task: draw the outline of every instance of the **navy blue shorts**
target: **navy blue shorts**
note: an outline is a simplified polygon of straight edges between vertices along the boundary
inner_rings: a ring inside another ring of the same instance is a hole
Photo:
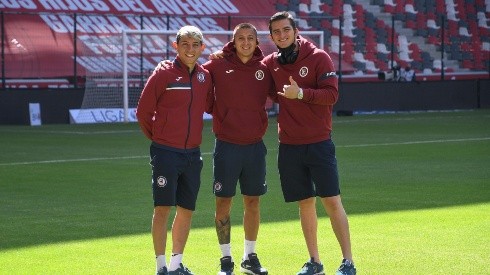
[[[278,165],[282,190],[285,201],[288,202],[298,201],[315,196],[324,197],[336,196],[340,194],[339,180],[335,152],[335,146],[331,139],[318,143],[302,145],[297,145],[279,144]]]
[[[200,178],[203,165],[200,150],[185,153],[173,151],[156,147],[153,144],[150,149],[152,172],[152,182],[154,206],[179,206],[191,210],[195,210],[196,202],[201,181]]]
[[[241,194],[249,196],[259,196],[267,193],[266,174],[266,163],[265,158],[267,151],[265,144],[261,141],[257,143],[248,145],[239,145],[217,140],[216,140],[214,149],[213,168],[214,173],[213,190],[214,194],[218,197],[231,197],[235,196],[237,183],[239,180],[240,184]]]

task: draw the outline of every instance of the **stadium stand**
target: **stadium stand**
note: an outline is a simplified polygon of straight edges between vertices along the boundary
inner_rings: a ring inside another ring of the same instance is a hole
[[[324,30],[325,45],[344,75],[366,75],[375,76],[379,70],[385,71],[393,68],[389,64],[396,64],[402,67],[409,66],[419,75],[442,72],[453,72],[469,75],[490,71],[490,0],[288,0],[248,1],[231,1],[240,11],[239,15],[223,12],[223,17],[208,15],[220,28],[228,29],[241,21],[250,20],[261,29],[267,29],[267,18],[275,11],[288,10],[297,16],[300,30]],[[73,48],[75,43],[69,39],[90,39],[90,35],[82,32],[77,38],[69,37],[73,30],[63,30],[72,27],[73,19],[90,24],[93,31],[104,22],[98,20],[114,20],[129,14],[123,21],[130,20],[133,26],[147,26],[147,21],[156,22],[155,14],[145,13],[151,5],[152,1],[140,0],[142,7],[110,16],[102,12],[81,12],[76,16],[68,10],[57,10],[53,7],[36,10],[37,14],[33,14],[33,9],[11,8],[2,5],[2,22],[5,31],[4,36],[6,72],[2,72],[2,79],[8,78],[31,79],[42,77],[54,79],[58,83],[62,82],[77,83],[83,76],[84,66],[76,65],[79,75],[66,76],[66,72],[72,71],[74,66],[71,62],[80,51]],[[168,21],[175,19],[174,23],[154,23],[161,27],[172,28],[184,22],[178,12],[169,12],[165,15]],[[45,64],[51,64],[52,60],[62,56],[69,57],[56,68],[45,69]],[[200,22],[205,30],[206,23]],[[78,32],[84,29],[79,27]]]
[[[450,72],[488,71],[490,59],[489,28],[488,23],[489,19],[490,1],[478,0],[465,1],[461,0],[376,0],[350,1],[328,0],[319,6],[318,1],[302,1],[300,6],[303,14],[308,16],[310,10],[308,5],[314,5],[315,9],[321,7],[325,14],[333,17],[332,24],[321,22],[321,28],[333,28],[330,46],[330,51],[338,55],[341,50],[341,58],[352,64],[355,69],[366,74],[371,74],[377,70],[386,70],[390,68],[386,64],[392,60],[401,67],[410,66],[418,73],[426,74],[443,70]],[[444,34],[444,41],[440,40]]]
[[[124,29],[150,31],[175,30],[186,24],[198,25],[204,31],[230,30],[237,24],[247,21],[257,26],[258,30],[267,31],[269,17],[277,11],[290,11],[296,14],[300,31],[323,31],[324,47],[330,54],[339,73],[341,95],[335,109],[367,112],[376,111],[446,110],[490,108],[490,0],[269,0],[259,1],[237,0],[153,0],[121,1],[30,0],[26,1],[0,1],[0,35],[2,39],[0,79],[0,124],[30,124],[30,103],[40,103],[43,124],[58,123],[75,123],[72,114],[77,111],[89,112],[96,123],[122,121],[122,86],[128,88],[128,107],[133,108],[146,78],[150,75],[156,63],[165,58],[172,58],[174,53],[169,45],[173,39],[172,35],[163,36],[133,35],[127,49],[130,54],[127,63],[122,61],[122,33]],[[415,69],[416,82],[394,83],[394,74],[407,67]],[[220,48],[231,35],[223,33],[220,38],[208,37],[205,55]],[[260,45],[269,52],[277,48],[269,41],[267,34],[262,34]],[[130,82],[125,86],[122,76],[123,71],[132,73]],[[92,100],[86,100],[86,95],[93,95]],[[367,85],[363,82],[380,82]],[[123,62],[129,68],[124,71]]]

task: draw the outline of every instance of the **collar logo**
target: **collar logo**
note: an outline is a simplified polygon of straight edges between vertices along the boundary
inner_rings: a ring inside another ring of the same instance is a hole
[[[302,77],[306,77],[308,73],[308,68],[304,66],[305,67],[302,67],[299,71],[299,75]]]
[[[261,70],[257,70],[255,74],[256,79],[259,80],[263,80],[264,78],[264,72]]]

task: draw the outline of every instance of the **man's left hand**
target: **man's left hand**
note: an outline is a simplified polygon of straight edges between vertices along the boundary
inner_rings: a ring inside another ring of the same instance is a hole
[[[300,89],[298,85],[291,75],[289,78],[290,82],[290,85],[285,85],[283,86],[283,90],[282,92],[278,92],[278,94],[284,97],[291,99],[295,99],[299,96],[298,95]]]

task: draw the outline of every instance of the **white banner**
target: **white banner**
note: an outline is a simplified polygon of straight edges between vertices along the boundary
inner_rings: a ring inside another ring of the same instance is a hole
[[[124,122],[124,108],[95,108],[93,109],[69,109],[70,117],[70,123],[74,124],[95,123],[115,123]],[[131,107],[128,111],[128,122],[135,122],[137,121],[135,113],[136,109]]]
[[[93,109],[69,109],[70,119],[70,123],[73,124],[108,123],[115,123],[124,122],[124,108],[95,108]],[[128,108],[128,122],[137,122],[136,113],[136,108]],[[211,115],[204,113],[203,118],[206,119],[210,119],[213,117]]]
[[[31,126],[40,126],[41,124],[41,114],[40,103],[29,103],[29,107],[30,123]]]

